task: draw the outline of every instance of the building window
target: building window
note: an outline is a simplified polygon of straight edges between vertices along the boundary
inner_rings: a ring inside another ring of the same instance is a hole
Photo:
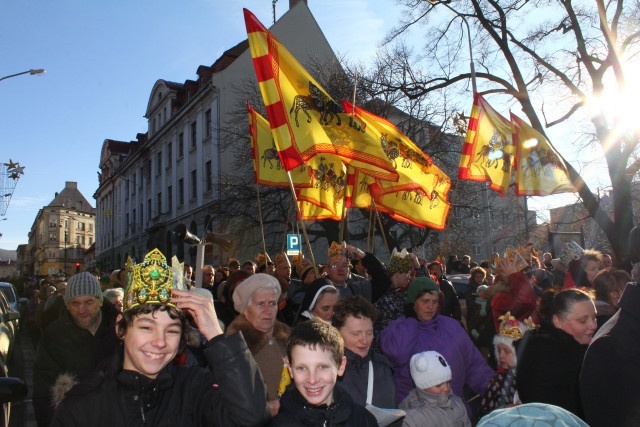
[[[205,121],[204,125],[205,127],[204,132],[206,137],[212,136],[211,135],[212,131],[211,126],[211,109],[208,109],[205,113]]]
[[[89,232],[93,232],[93,224],[89,223],[88,226],[88,230]]]
[[[167,162],[166,167],[169,168],[172,166],[172,144],[170,141],[167,145]]]
[[[192,169],[191,174],[191,181],[190,179],[191,188],[190,199],[195,199],[197,196],[197,171]]]
[[[132,212],[132,217],[134,221],[136,220],[137,216],[136,215],[136,209],[134,208]],[[132,231],[134,231],[135,233],[136,227],[136,223],[134,222],[132,225]]]
[[[168,198],[167,201],[168,212],[171,212],[172,208],[172,186],[168,186],[167,190],[167,194]]]
[[[84,231],[85,229],[85,224],[82,222],[78,221],[76,227],[77,231],[78,230]]]
[[[178,144],[177,159],[181,159],[183,157],[184,149],[184,133],[180,132],[178,136]]]
[[[155,217],[155,216],[152,211],[151,207],[152,201],[150,197],[147,201],[147,221],[153,217]]]
[[[132,178],[131,185],[132,183],[131,188],[130,190],[131,194],[135,194],[137,186],[137,175],[134,171]]]
[[[207,192],[212,190],[212,161],[210,160],[205,163],[205,171],[206,175],[205,178],[205,182],[206,190]]]
[[[125,233],[127,236],[129,232],[130,222],[130,218],[129,213],[126,213],[125,220]],[[134,216],[135,218],[135,214],[134,212]]]
[[[156,176],[160,176],[162,173],[162,153],[161,151],[157,153],[157,165]]]
[[[475,242],[472,245],[472,251],[473,255],[480,255],[480,244]]]
[[[163,124],[166,123],[167,117],[167,113],[166,115],[167,109],[165,106],[163,109]]]
[[[157,194],[157,213],[159,216],[162,212],[162,194],[163,193],[159,192]]]
[[[65,219],[64,222],[64,227],[67,228],[69,227],[69,219]]]
[[[178,181],[178,189],[177,200],[178,206],[182,206],[184,203],[184,181],[181,177]]]
[[[196,121],[195,121],[191,123],[191,132],[190,137],[191,145],[191,149],[193,149],[197,147],[197,125]]]
[[[93,239],[90,237],[88,237],[88,244],[89,246],[93,244]]]
[[[57,241],[57,237],[55,233],[49,233],[49,241],[51,242],[55,242]]]
[[[155,133],[157,128],[156,119],[154,118],[152,122],[152,132]]]

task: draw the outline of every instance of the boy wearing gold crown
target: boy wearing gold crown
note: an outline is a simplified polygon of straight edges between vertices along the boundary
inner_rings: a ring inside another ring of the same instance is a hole
[[[509,312],[500,317],[500,327],[497,335],[494,336],[493,340],[495,356],[498,363],[498,368],[496,373],[492,378],[481,400],[480,413],[481,417],[496,409],[514,406],[521,403],[516,388],[516,368],[517,364],[516,349],[514,345],[514,341],[522,339],[526,331],[535,327],[530,316],[524,322],[520,322]]]
[[[268,419],[265,385],[241,333],[225,337],[222,333],[211,298],[179,289],[181,275],[166,264],[165,256],[155,249],[146,255],[143,263],[131,267],[123,314],[117,319],[116,332],[122,343],[122,348],[112,359],[84,378],[68,392],[57,408],[52,426],[82,425],[101,426],[124,426],[143,425],[156,426],[235,425],[239,426],[260,425]],[[180,368],[170,363],[185,343],[185,331],[187,316],[191,317],[201,333],[207,340],[204,351],[210,370],[198,367]]]

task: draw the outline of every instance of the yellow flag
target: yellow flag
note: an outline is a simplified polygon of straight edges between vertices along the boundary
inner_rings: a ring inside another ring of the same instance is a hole
[[[249,44],[257,78],[273,135],[279,147],[280,157],[286,170],[290,170],[307,163],[315,156],[330,154],[339,156],[345,163],[362,170],[365,174],[387,180],[397,180],[397,174],[376,140],[364,129],[349,121],[349,117],[342,109],[309,74],[277,39],[258,20],[250,11],[244,9],[245,21]]]
[[[258,184],[268,186],[289,187],[289,183],[286,170],[282,166],[276,144],[272,136],[268,121],[257,112],[252,107],[248,106],[250,130],[255,182]],[[291,176],[294,186],[302,187],[311,185],[311,178],[304,164],[291,171]]]
[[[513,141],[516,148],[515,168],[516,194],[520,196],[545,196],[559,193],[576,192],[571,182],[564,160],[545,137],[517,116],[511,112],[511,120],[514,128]]]
[[[512,130],[511,123],[494,110],[479,93],[475,97],[465,141],[463,145],[458,174],[458,178],[480,182],[489,182],[492,189],[496,191],[502,196],[507,190],[511,182],[511,173],[515,151],[512,142]]]

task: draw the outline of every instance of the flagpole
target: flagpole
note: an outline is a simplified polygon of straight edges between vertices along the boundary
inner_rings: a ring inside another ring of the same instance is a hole
[[[266,243],[265,239],[263,222],[261,206],[261,199],[258,185],[256,185],[257,201],[258,207],[258,211],[260,222],[261,235],[263,247],[263,249],[265,256],[265,262],[268,257],[266,249]]]
[[[381,233],[389,258],[391,257],[391,253],[389,247],[384,230],[380,217],[379,213],[376,206],[375,202],[372,198],[372,204],[375,211],[375,213]]]
[[[290,171],[287,171],[287,175],[289,183],[290,189],[294,203],[296,212],[298,218],[300,218],[298,222],[301,226],[302,230],[307,246],[310,257],[316,277],[319,277],[319,273],[307,233],[306,228],[302,219],[302,213],[298,204],[297,198],[295,192],[294,185],[291,176]]]

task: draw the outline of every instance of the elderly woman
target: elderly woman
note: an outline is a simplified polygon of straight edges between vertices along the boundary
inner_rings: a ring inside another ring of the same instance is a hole
[[[344,341],[347,364],[344,374],[340,379],[340,385],[351,396],[355,403],[362,405],[370,404],[383,408],[396,408],[395,393],[392,366],[387,357],[372,350],[371,345],[373,341],[373,325],[377,317],[377,312],[374,306],[361,296],[351,296],[343,299],[334,307],[333,326],[337,328]],[[368,395],[369,380],[372,381],[371,396]]]
[[[281,292],[280,285],[277,279],[270,274],[259,273],[250,276],[239,283],[233,292],[234,309],[240,314],[227,326],[226,335],[232,335],[241,330],[250,350],[259,367],[267,387],[267,395],[271,415],[275,416],[279,410],[278,388],[284,361],[286,357],[286,345],[290,330],[288,326],[276,320],[278,308],[278,302]]]
[[[427,351],[437,351],[450,363],[452,372],[451,387],[454,394],[462,397],[465,384],[480,395],[485,391],[494,372],[486,363],[482,356],[458,321],[449,317],[438,314],[438,303],[440,296],[438,284],[428,277],[418,277],[409,284],[407,297],[406,316],[396,320],[384,329],[381,334],[382,352],[388,356],[394,367],[397,403],[402,401],[415,386],[410,375],[410,359],[415,354]],[[467,404],[467,411],[471,419],[471,410]]]
[[[593,287],[595,277],[601,269],[602,257],[602,253],[596,250],[586,249],[581,255],[579,259],[575,259],[570,262],[568,268],[568,273],[565,277],[563,289],[568,289],[574,287]]]
[[[109,301],[120,314],[123,310],[124,288],[112,288],[107,290],[103,293],[103,297]]]
[[[314,320],[319,319],[331,323],[334,310],[334,306],[338,303],[339,295],[337,288],[326,278],[321,278],[308,285],[305,289],[305,294],[301,304],[295,324],[307,320]]]
[[[577,289],[568,289],[557,293],[551,290],[547,291],[543,294],[540,309],[542,319],[540,328],[527,333],[516,345],[518,353],[517,389],[522,403],[538,402],[552,404],[563,408],[584,419],[579,390],[579,377],[585,353],[596,329],[596,317],[595,306],[587,293]]]
[[[598,329],[612,317],[618,309],[618,304],[627,283],[631,281],[631,276],[625,271],[612,268],[608,268],[601,271],[596,275],[594,280],[595,300],[595,304],[597,315],[597,321]]]

